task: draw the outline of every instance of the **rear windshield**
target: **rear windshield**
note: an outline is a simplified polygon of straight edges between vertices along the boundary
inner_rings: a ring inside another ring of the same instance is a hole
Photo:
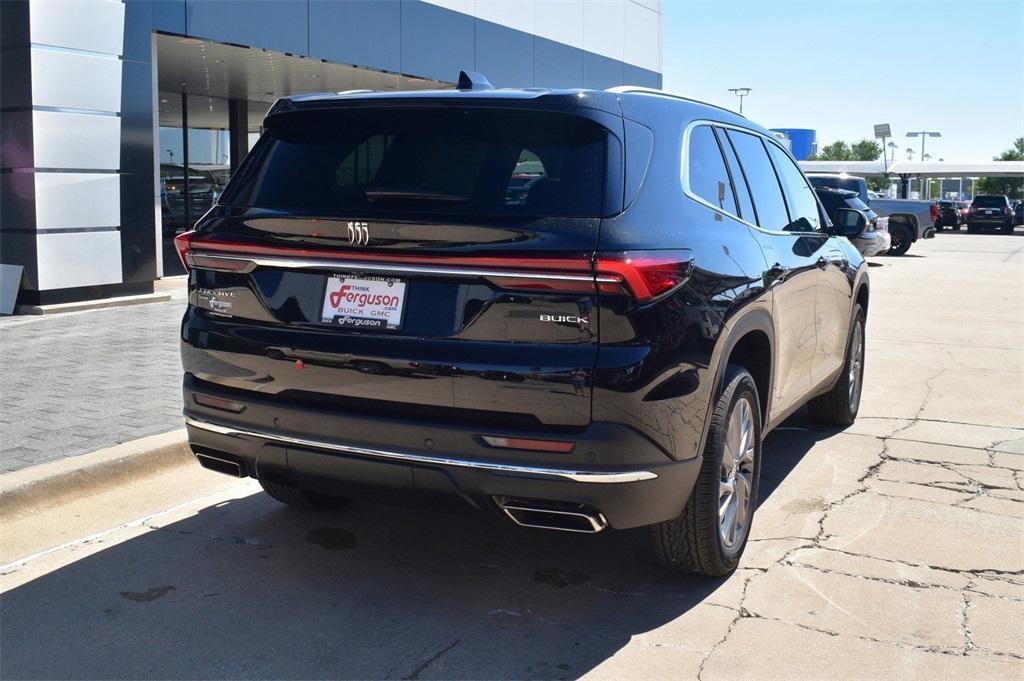
[[[221,199],[220,204],[350,216],[372,215],[407,216],[430,214],[465,215],[600,217],[604,214],[608,131],[595,122],[566,114],[498,109],[446,107],[442,109],[371,109],[294,112],[269,119],[267,131]]]
[[[978,196],[974,198],[974,205],[978,207],[985,207],[989,208],[1000,207],[1005,207],[1007,204],[1007,198],[1000,196]]]
[[[869,199],[866,182],[863,178],[855,177],[836,177],[809,175],[807,177],[813,187],[824,187],[856,192],[862,201],[868,203]]]

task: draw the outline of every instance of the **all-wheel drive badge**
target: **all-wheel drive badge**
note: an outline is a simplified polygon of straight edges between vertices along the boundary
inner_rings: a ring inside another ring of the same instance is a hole
[[[369,241],[368,222],[357,222],[349,221],[347,225],[349,241],[353,245],[367,245]]]

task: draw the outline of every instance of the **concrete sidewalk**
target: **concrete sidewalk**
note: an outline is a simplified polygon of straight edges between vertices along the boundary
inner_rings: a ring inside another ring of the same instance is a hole
[[[180,364],[178,346],[178,329],[185,305],[186,291],[176,288],[169,302],[33,317],[8,317],[0,319],[0,420],[0,473],[80,454],[181,427]]]

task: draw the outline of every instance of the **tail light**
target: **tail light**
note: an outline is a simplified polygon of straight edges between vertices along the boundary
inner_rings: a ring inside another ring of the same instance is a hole
[[[939,209],[937,204],[932,204],[930,208],[930,213],[932,221],[935,221],[937,218]]]
[[[175,249],[183,266],[186,270],[190,269],[187,259],[187,253],[191,239],[194,234],[194,230],[190,230],[177,235],[173,239]]]
[[[681,286],[690,275],[693,262],[691,251],[680,250],[678,251],[640,251],[599,254],[596,263],[596,270],[600,292],[607,294],[631,294],[638,303],[643,303],[659,297]]]
[[[968,209],[968,214],[972,214],[976,213],[977,209],[977,207],[976,206],[972,204]]]
[[[637,303],[644,303],[666,294],[682,285],[691,274],[693,261],[689,250],[659,250],[598,253],[595,261],[586,253],[551,255],[547,254],[479,257],[474,256],[380,253],[365,251],[337,251],[293,249],[207,239],[198,244],[203,252],[190,251],[191,231],[175,238],[175,245],[186,266],[249,272],[256,264],[243,256],[297,257],[315,259],[339,258],[348,261],[367,261],[379,264],[411,265],[449,273],[467,272],[481,276],[502,289],[570,294],[593,295],[597,292],[608,295],[630,295]]]
[[[1008,206],[1007,206],[1003,208],[1003,211],[1005,215],[1010,215],[1013,213],[1012,212]]]

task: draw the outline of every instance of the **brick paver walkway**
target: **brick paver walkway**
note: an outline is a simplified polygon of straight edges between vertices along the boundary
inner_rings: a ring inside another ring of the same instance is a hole
[[[181,427],[181,371],[177,332],[185,305],[185,291],[175,291],[173,301],[109,309],[35,317],[0,317],[0,474],[47,461],[84,453]]]

